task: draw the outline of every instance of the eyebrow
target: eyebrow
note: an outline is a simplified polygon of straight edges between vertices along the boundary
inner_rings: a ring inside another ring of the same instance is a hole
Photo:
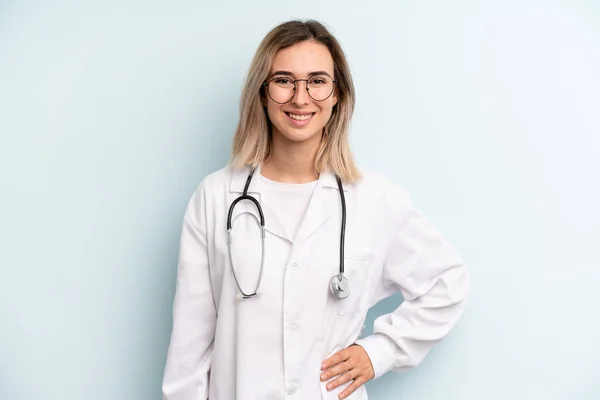
[[[325,75],[329,77],[333,80],[333,79],[330,74],[325,71],[314,71],[307,74],[309,78],[314,76],[321,75]],[[279,70],[281,71],[275,71],[275,72],[271,74],[271,77],[278,75],[283,75],[287,76],[294,77],[293,73],[289,71],[285,71]]]

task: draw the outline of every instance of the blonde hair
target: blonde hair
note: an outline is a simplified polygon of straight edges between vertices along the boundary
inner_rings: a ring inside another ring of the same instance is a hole
[[[314,20],[301,21],[293,20],[278,25],[267,34],[260,44],[250,66],[240,101],[240,117],[233,141],[231,163],[236,169],[247,165],[257,166],[270,157],[272,149],[271,140],[271,123],[260,97],[265,95],[263,84],[270,73],[274,57],[278,51],[304,41],[314,41],[327,46],[333,59],[338,102],[333,108],[331,117],[323,129],[323,136],[315,158],[315,170],[319,173],[329,168],[332,172],[340,177],[343,181],[350,182],[356,181],[361,175],[355,163],[348,141],[349,127],[355,104],[355,95],[353,82],[347,61],[339,43],[329,31],[320,23]]]

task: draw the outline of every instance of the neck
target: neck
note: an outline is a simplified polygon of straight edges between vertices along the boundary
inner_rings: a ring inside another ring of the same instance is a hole
[[[287,183],[305,183],[313,181],[318,178],[318,173],[315,171],[314,164],[316,153],[319,147],[321,138],[320,135],[315,135],[315,140],[308,140],[301,142],[296,142],[282,139],[280,135],[273,135],[272,142],[272,150],[270,158],[261,165],[261,175],[271,180]]]

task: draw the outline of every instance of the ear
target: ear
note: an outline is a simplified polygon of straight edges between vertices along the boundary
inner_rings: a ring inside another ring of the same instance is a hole
[[[338,87],[334,88],[333,98],[333,102],[332,106],[335,106],[338,102],[339,99],[338,94],[338,90],[337,88]]]
[[[261,84],[261,86],[259,90],[259,94],[261,101],[262,106],[265,108],[267,107],[267,100],[266,96],[267,96],[265,89],[266,90],[265,86]]]
[[[268,98],[267,100],[266,94],[263,87],[263,89],[260,90],[260,94],[261,102],[264,108],[268,107],[267,106]]]

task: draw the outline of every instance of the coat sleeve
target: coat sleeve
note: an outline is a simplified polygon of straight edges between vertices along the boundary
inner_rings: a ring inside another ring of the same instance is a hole
[[[431,222],[413,207],[408,195],[405,191],[399,189],[393,196],[393,213],[396,227],[392,232],[384,262],[380,282],[376,282],[379,292],[385,294],[382,298],[399,292],[405,297],[400,306],[391,313],[375,318],[373,334],[355,342],[365,349],[371,360],[377,378],[391,370],[398,371],[406,370],[419,364],[435,344],[448,334],[462,314],[470,287],[470,276],[461,258]]]
[[[210,279],[207,243],[206,206],[205,192],[202,183],[191,198],[186,209],[181,233],[175,297],[173,307],[173,325],[162,384],[162,400],[206,400],[208,396],[208,381],[211,362],[216,323],[216,309]]]

